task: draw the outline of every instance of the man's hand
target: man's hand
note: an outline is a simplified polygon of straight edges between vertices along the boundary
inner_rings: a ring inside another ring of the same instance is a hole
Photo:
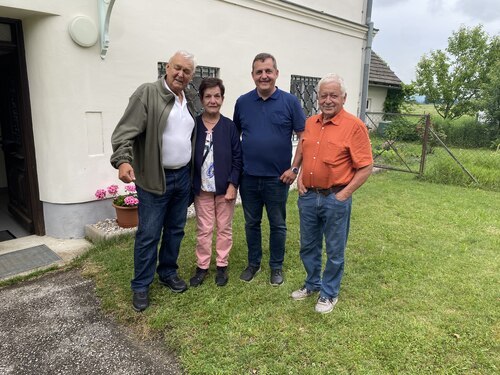
[[[335,194],[335,197],[337,200],[342,202],[347,200],[348,199],[352,196],[352,193],[347,192],[347,191],[345,188]]]
[[[119,165],[118,170],[119,176],[118,176],[121,181],[125,183],[130,183],[135,181],[135,176],[134,171],[130,163],[123,163]]]
[[[350,198],[355,191],[366,182],[366,181],[371,174],[373,168],[373,164],[357,169],[350,183],[343,189],[335,195],[336,199],[339,201],[344,201]]]
[[[308,191],[306,187],[304,185],[302,179],[302,173],[300,173],[297,180],[297,186],[299,194],[299,195],[303,195],[304,194]]]
[[[237,191],[236,187],[232,184],[230,183],[226,191],[225,197],[224,197],[226,201],[232,201],[236,199],[237,195]]]
[[[280,176],[280,180],[284,183],[291,185],[295,180],[297,176],[292,170],[293,169],[288,169]]]

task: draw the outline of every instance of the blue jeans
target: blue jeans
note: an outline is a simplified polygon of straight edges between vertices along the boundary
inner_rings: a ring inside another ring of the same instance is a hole
[[[271,269],[281,269],[284,260],[286,236],[286,206],[288,195],[289,185],[282,183],[278,177],[260,177],[243,175],[241,180],[240,191],[245,220],[245,228],[248,251],[248,261],[249,265],[256,267],[260,266],[262,258],[262,244],[261,223],[264,206],[265,207],[270,227],[270,236],[269,240],[270,254],[269,264]]]
[[[171,275],[176,274],[178,267],[177,262],[181,241],[184,236],[184,230],[191,189],[190,170],[188,166],[175,170],[165,170],[166,186],[166,192],[161,195],[150,193],[137,186],[139,205],[138,211],[139,217],[139,222],[135,240],[134,253],[134,278],[131,282],[132,291],[140,292],[147,291],[154,278],[155,268],[160,278],[164,279]],[[158,254],[158,245],[161,236],[161,244]]]
[[[321,297],[334,298],[338,296],[344,268],[344,255],[349,231],[350,217],[352,202],[352,198],[342,201],[337,200],[334,193],[327,196],[309,190],[308,192],[298,198],[298,204],[300,220],[300,256],[307,274],[305,282],[306,288],[310,290],[319,290]],[[321,278],[323,235],[325,239],[327,259],[323,273]]]

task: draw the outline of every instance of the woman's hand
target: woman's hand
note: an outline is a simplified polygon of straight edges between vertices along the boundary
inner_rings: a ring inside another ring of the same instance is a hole
[[[226,191],[225,197],[224,197],[226,201],[232,201],[236,199],[237,195],[237,189],[234,185],[230,183]]]

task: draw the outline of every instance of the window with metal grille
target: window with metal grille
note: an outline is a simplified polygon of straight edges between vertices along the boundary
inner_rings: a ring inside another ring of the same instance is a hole
[[[220,68],[215,67],[203,66],[199,66],[196,67],[194,76],[191,82],[189,83],[188,87],[196,90],[197,92],[203,78],[210,77],[218,77]],[[158,62],[157,67],[158,65],[158,79],[166,73],[166,62]]]
[[[316,87],[320,79],[321,78],[315,77],[302,76],[296,75],[292,75],[290,85],[290,93],[297,97],[303,109],[306,116],[307,117],[314,115],[318,113],[317,98],[317,92]]]

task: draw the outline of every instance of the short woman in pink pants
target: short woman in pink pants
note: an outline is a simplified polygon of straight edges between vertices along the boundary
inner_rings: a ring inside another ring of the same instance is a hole
[[[229,254],[232,247],[232,222],[242,165],[240,136],[235,124],[219,112],[223,102],[225,89],[222,80],[215,78],[204,78],[200,85],[199,93],[204,109],[203,114],[197,117],[197,130],[194,157],[193,190],[197,222],[197,243],[196,247],[197,265],[194,276],[190,280],[190,285],[194,287],[201,285],[208,272],[211,259],[213,230],[217,227],[216,246],[216,263],[217,269],[215,281],[218,286],[225,286],[228,280],[227,270]]]

